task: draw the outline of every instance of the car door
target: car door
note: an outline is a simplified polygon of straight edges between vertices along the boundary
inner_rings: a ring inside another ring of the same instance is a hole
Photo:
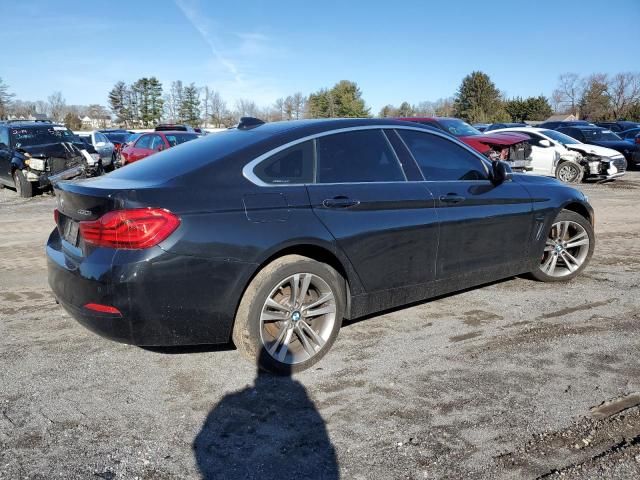
[[[558,156],[555,145],[550,141],[541,136],[531,132],[517,132],[520,133],[526,133],[531,139],[529,143],[532,149],[531,159],[532,173],[543,175],[553,175],[556,162]],[[549,145],[540,144],[541,140],[547,140]]]
[[[406,129],[396,129],[417,162],[424,176],[427,187],[435,196],[440,228],[439,246],[437,256],[436,277],[441,280],[454,278],[467,279],[469,284],[517,273],[527,261],[528,249],[533,227],[532,201],[527,191],[515,181],[508,181],[496,186],[489,180],[488,167],[479,155],[450,138],[440,134]]]
[[[4,126],[0,126],[0,182],[5,183],[11,182],[10,172],[11,152],[10,146],[9,133],[8,128]]]
[[[104,160],[110,160],[112,153],[112,147],[108,139],[102,133],[98,132],[94,132],[93,136],[94,138],[94,146],[100,156]]]
[[[322,136],[316,139],[316,165],[315,182],[307,187],[313,211],[334,237],[355,268],[367,293],[426,283],[435,279],[435,262],[438,239],[438,224],[434,197],[421,181],[408,181],[397,156],[383,131],[377,128],[353,130]]]
[[[134,145],[130,160],[128,161],[134,161],[139,160],[153,153],[150,147],[153,135],[149,134],[150,135],[144,135],[139,138]]]

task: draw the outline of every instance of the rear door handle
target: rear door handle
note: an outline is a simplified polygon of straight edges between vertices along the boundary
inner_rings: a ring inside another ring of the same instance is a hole
[[[450,194],[440,196],[439,199],[442,203],[451,204],[455,204],[462,203],[465,199],[465,197],[451,193],[448,193]]]
[[[322,203],[324,207],[328,208],[341,209],[353,207],[359,205],[360,201],[356,200],[343,196],[339,196],[329,199],[325,199]]]

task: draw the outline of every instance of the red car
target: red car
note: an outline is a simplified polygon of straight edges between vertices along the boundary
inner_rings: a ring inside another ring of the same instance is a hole
[[[160,132],[152,132],[143,134],[133,143],[127,144],[122,148],[121,155],[121,164],[125,165],[147,157],[155,153],[198,138],[196,133],[180,131],[164,131]]]
[[[529,143],[530,137],[524,134],[508,132],[484,134],[467,123],[457,118],[439,117],[409,117],[407,118],[397,118],[397,120],[408,121],[427,125],[444,131],[456,137],[461,141],[488,157],[509,161],[514,169],[530,169],[530,161],[531,147]]]

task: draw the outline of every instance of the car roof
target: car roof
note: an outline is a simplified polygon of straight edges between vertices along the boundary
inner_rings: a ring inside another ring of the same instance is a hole
[[[22,128],[29,127],[49,127],[53,126],[60,127],[66,127],[66,126],[58,123],[54,123],[46,121],[30,121],[26,120],[24,121],[20,121],[0,122],[0,125],[10,127],[18,127]]]

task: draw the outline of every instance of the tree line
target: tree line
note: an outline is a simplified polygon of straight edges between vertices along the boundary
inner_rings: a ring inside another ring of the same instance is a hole
[[[179,80],[172,82],[166,92],[157,77],[142,77],[129,85],[121,81],[116,83],[107,96],[110,111],[102,105],[67,105],[61,92],[55,92],[44,101],[31,102],[15,99],[8,86],[0,80],[0,118],[29,118],[38,112],[73,129],[80,128],[80,117],[87,115],[92,118],[105,120],[115,117],[116,123],[128,128],[148,128],[162,121],[208,127],[227,127],[237,123],[242,116],[255,116],[267,121],[290,120],[305,118],[357,117],[372,117],[358,84],[348,80],[340,81],[330,88],[322,88],[308,95],[298,92],[279,98],[271,105],[259,106],[251,99],[242,98],[229,105],[216,90],[206,86],[202,87]],[[379,117],[454,116],[472,123],[538,120],[544,120],[554,113],[573,113],[576,117],[595,121],[625,118],[640,121],[640,73],[595,74],[583,77],[573,73],[565,73],[559,76],[557,87],[549,98],[543,95],[528,97],[507,97],[484,72],[475,71],[464,77],[453,96],[414,104],[404,101],[398,107],[388,104],[377,113]]]

